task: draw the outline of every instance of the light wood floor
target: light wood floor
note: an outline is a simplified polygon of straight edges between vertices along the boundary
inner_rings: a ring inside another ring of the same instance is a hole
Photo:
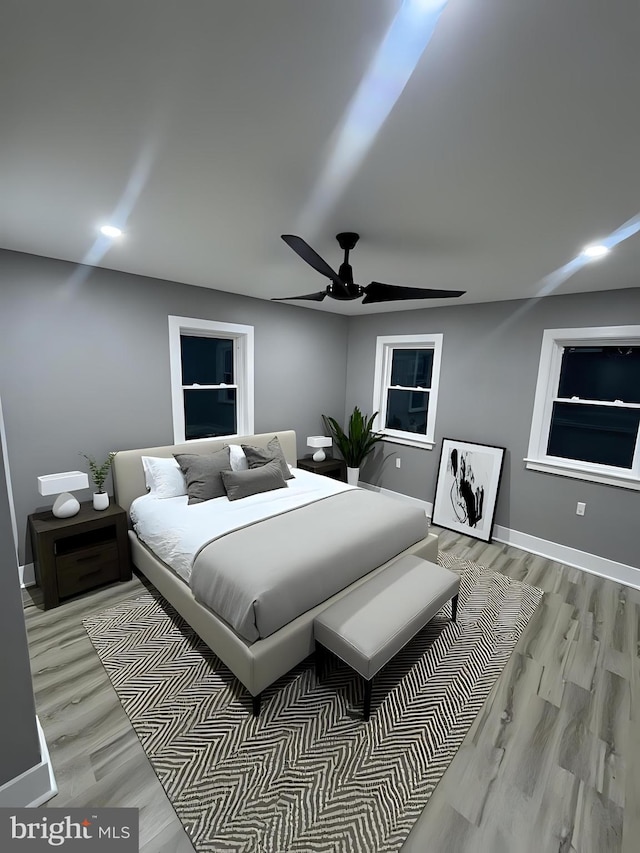
[[[403,853],[635,853],[640,847],[640,592],[504,545],[485,543],[440,530],[440,547],[543,589],[546,593],[496,686],[404,846]],[[36,593],[25,596],[25,610],[38,715],[48,743],[59,789],[50,806],[126,806],[140,808],[141,853],[192,853],[193,848],[144,753],[80,622],[85,616],[144,590],[141,579],[106,588],[43,613]]]

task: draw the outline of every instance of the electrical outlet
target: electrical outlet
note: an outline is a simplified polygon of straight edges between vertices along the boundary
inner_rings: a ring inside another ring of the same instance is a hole
[[[577,502],[576,514],[580,516],[584,516],[585,514],[586,507],[586,503],[584,502]]]
[[[400,457],[396,457],[395,464],[396,464],[396,468],[399,469],[401,468],[401,459]]]

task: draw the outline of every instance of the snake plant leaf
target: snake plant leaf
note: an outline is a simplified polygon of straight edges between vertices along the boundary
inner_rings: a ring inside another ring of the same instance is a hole
[[[340,452],[348,467],[359,468],[376,443],[383,441],[383,436],[373,431],[373,423],[378,413],[376,412],[370,416],[362,413],[357,405],[350,416],[346,433],[335,418],[326,415],[322,415],[326,427],[331,434]]]

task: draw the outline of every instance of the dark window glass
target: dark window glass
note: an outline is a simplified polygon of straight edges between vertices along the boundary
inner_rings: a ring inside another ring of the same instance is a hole
[[[640,419],[640,410],[593,405],[585,405],[555,402],[553,406],[552,419],[547,451],[548,455],[631,469]]]
[[[387,428],[426,435],[429,392],[389,389],[387,403],[386,424]]]
[[[235,434],[237,430],[236,423],[236,389],[208,390],[184,390],[185,425],[186,440],[214,436]]]
[[[196,384],[203,385],[234,384],[233,364],[233,341],[229,339],[220,339],[203,336],[202,337],[183,335],[181,339],[182,385],[191,385]]]
[[[563,353],[558,396],[565,398],[577,397],[581,399],[608,401],[620,400],[629,403],[640,403],[640,347],[616,346],[604,346],[602,347],[566,347]]]
[[[433,361],[433,351],[424,349],[417,350],[405,349],[394,349],[392,358],[391,385],[431,387]]]

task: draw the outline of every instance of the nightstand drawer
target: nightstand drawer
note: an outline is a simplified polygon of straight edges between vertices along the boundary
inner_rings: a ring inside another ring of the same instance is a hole
[[[119,580],[120,574],[117,543],[102,544],[60,556],[56,560],[56,566],[58,582],[58,594],[60,598],[65,598],[113,581]]]

